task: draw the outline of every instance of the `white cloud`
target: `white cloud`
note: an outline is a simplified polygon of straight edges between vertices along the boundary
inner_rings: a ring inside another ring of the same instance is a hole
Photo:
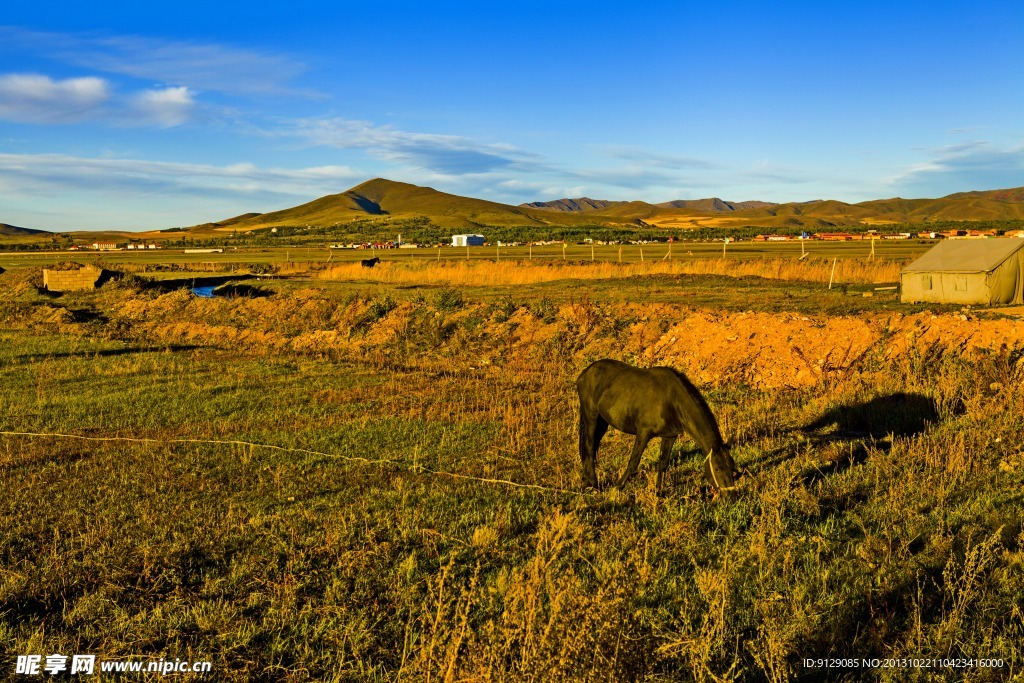
[[[153,123],[162,127],[172,127],[186,123],[192,116],[196,104],[193,91],[186,87],[169,87],[158,90],[147,90],[134,96],[134,108],[144,121]]]
[[[44,55],[71,65],[96,71],[226,93],[264,94],[269,93],[312,96],[320,95],[292,87],[290,83],[307,69],[305,65],[290,56],[247,48],[192,41],[173,41],[137,36],[111,36],[31,31],[17,27],[0,27],[0,48]]]
[[[0,118],[18,122],[58,124],[75,122],[95,116],[100,108],[106,103],[110,95],[108,83],[101,78],[87,77],[56,80],[44,75],[14,73],[0,76]]]
[[[92,121],[97,121],[119,126],[154,126],[169,128],[189,122],[197,110],[195,92],[184,86],[159,88],[124,94],[114,91],[106,80],[96,77],[86,77],[56,80],[44,74],[0,74],[0,120],[41,125],[64,125]]]

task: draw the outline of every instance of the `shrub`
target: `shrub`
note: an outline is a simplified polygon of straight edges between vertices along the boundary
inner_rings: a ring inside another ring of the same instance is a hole
[[[449,287],[445,287],[439,290],[435,298],[435,307],[441,311],[453,311],[462,307],[465,303],[461,290]]]
[[[546,296],[530,306],[531,313],[546,323],[553,323],[557,317],[557,306]]]

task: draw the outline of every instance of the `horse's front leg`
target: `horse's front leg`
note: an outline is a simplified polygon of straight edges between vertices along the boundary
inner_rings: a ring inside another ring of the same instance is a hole
[[[637,434],[631,455],[626,468],[621,478],[618,483],[618,487],[621,489],[637,470],[641,457],[649,442],[651,435],[642,432]]]
[[[669,463],[672,450],[677,437],[674,436],[662,437],[661,446],[661,451],[658,464],[658,470],[656,486],[657,495],[662,495],[664,474]]]

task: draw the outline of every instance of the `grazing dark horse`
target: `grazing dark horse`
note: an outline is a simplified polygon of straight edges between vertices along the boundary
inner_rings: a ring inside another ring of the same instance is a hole
[[[730,498],[738,487],[735,481],[739,476],[734,462],[721,436],[717,423],[708,405],[694,385],[680,372],[668,367],[639,368],[611,359],[595,361],[581,373],[576,383],[580,401],[579,447],[585,485],[596,488],[598,483],[595,468],[596,455],[601,441],[609,426],[636,437],[628,464],[617,485],[621,488],[636,471],[642,454],[652,438],[661,437],[661,452],[658,465],[657,490],[661,494],[664,473],[676,438],[683,433],[691,436],[705,454],[704,471],[709,483]]]
[[[372,268],[381,261],[378,256],[373,258],[361,260],[362,267],[367,268]]]

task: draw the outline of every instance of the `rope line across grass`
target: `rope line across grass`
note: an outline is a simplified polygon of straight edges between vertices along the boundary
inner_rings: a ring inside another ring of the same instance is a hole
[[[291,448],[277,445],[239,440],[189,439],[176,438],[170,439],[161,439],[141,437],[98,437],[74,434],[0,431],[0,436],[40,437],[74,439],[98,442],[123,442],[165,444],[172,443],[226,445],[246,446],[286,452],[300,453],[381,466],[388,465],[412,472],[499,485],[586,497],[588,493],[554,487],[516,482],[509,480],[481,477],[433,469],[419,465],[391,459],[376,459],[357,456],[347,456],[302,448]]]

